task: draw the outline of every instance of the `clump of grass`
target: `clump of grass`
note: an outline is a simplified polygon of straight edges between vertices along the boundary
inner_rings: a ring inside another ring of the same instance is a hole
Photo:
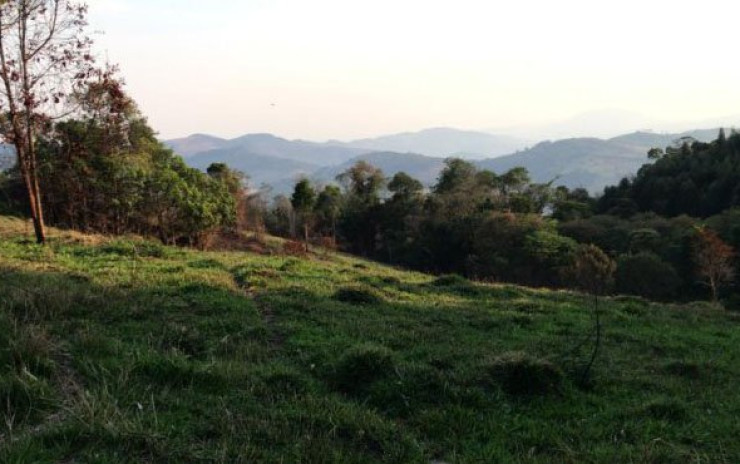
[[[668,374],[693,380],[700,379],[703,375],[705,370],[703,365],[692,362],[675,361],[677,362],[670,362],[664,366],[664,371]]]
[[[447,275],[443,275],[434,280],[432,284],[437,287],[449,287],[468,286],[472,283],[467,279],[457,274],[449,274]]]
[[[360,394],[365,392],[377,381],[388,378],[395,373],[396,363],[394,353],[385,347],[370,343],[354,346],[342,355],[335,367],[332,382],[335,388],[342,392],[349,394]]]
[[[650,402],[644,405],[641,410],[642,414],[655,419],[669,421],[679,421],[685,419],[688,415],[687,407],[684,403],[676,399],[659,399]]]
[[[353,305],[373,305],[382,303],[382,298],[370,288],[355,286],[351,287],[345,287],[338,290],[334,296],[336,300]]]
[[[204,259],[192,261],[187,264],[189,268],[196,269],[218,269],[222,270],[226,268],[222,263],[216,260],[212,259]]]
[[[384,284],[391,285],[399,285],[402,283],[400,279],[398,277],[394,276],[386,276],[381,279],[381,280]]]
[[[277,364],[264,367],[258,371],[258,375],[264,382],[264,393],[273,396],[293,396],[303,394],[311,390],[311,382],[305,375],[295,368],[281,364]]]
[[[485,367],[488,376],[498,384],[506,392],[512,395],[541,395],[559,392],[563,385],[563,376],[562,371],[550,362],[530,355],[524,352],[507,352],[491,360]]]
[[[279,270],[283,272],[288,272],[297,270],[302,264],[301,260],[294,258],[287,258],[284,262],[280,267]]]
[[[178,353],[184,354],[188,356],[197,357],[205,353],[207,346],[206,339],[196,328],[178,324],[168,324],[165,329],[161,339],[161,345],[164,350],[172,350]]]
[[[33,324],[16,326],[11,341],[10,346],[11,356],[16,370],[20,373],[25,371],[37,375],[43,375],[48,376],[53,372],[55,363],[53,358],[59,353],[61,349],[58,343],[49,334],[43,327]]]
[[[469,280],[457,274],[451,274],[445,275],[439,277],[432,282],[432,286],[442,289],[460,294],[473,296],[478,295],[479,289]]]
[[[46,379],[36,377],[27,372],[16,375],[0,375],[0,415],[6,420],[0,427],[7,427],[11,429],[16,426],[37,420],[54,407],[56,400],[53,389]]]
[[[171,257],[172,250],[157,242],[140,240],[132,240],[118,239],[105,244],[99,248],[99,251],[104,254],[116,255],[124,257],[137,257],[160,258]]]

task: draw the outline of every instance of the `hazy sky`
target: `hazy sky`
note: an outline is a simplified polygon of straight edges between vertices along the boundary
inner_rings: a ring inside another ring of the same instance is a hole
[[[726,0],[681,1],[631,0],[371,0],[91,0],[91,30],[103,30],[96,40],[102,56],[120,64],[130,92],[161,136],[169,138],[200,132],[229,137],[254,132],[270,132],[287,137],[317,140],[332,138],[346,139],[440,126],[474,129],[490,129],[543,124],[594,110],[615,109],[632,112],[635,121],[696,121],[740,114],[740,61],[733,57],[740,6]]]

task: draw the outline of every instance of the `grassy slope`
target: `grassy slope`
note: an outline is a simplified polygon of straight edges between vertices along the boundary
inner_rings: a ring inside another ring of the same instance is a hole
[[[667,307],[626,298],[605,302],[605,342],[591,390],[577,389],[572,381],[588,355],[588,347],[576,348],[592,326],[587,300],[574,294],[452,281],[436,286],[432,278],[340,256],[307,261],[233,253],[205,253],[131,241],[56,233],[49,247],[40,248],[19,235],[25,228],[15,220],[0,218],[0,415],[0,462],[94,462],[428,462],[433,459],[455,462],[738,462],[740,456],[739,317],[701,306]],[[565,370],[566,381],[558,393],[524,396],[504,392],[485,368],[496,355],[517,349],[548,360]],[[378,365],[356,374],[367,380],[354,386],[349,359],[346,350],[369,343]],[[334,293],[343,288],[362,288],[379,298],[375,303],[360,305],[338,301]]]

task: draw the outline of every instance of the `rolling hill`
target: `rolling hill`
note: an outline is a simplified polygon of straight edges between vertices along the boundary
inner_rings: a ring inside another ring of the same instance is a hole
[[[493,150],[500,137],[474,132],[449,129],[431,129],[420,132],[394,135],[345,143],[336,141],[321,143],[282,139],[269,134],[252,134],[230,140],[200,135],[166,142],[188,155],[188,163],[203,170],[212,162],[223,162],[250,175],[253,185],[271,184],[277,193],[288,193],[297,176],[304,175],[321,182],[332,182],[335,176],[362,158],[381,168],[388,177],[402,170],[428,185],[433,184],[443,166],[443,157],[431,155],[443,153],[470,153],[485,149]],[[623,177],[633,174],[647,161],[646,154],[651,147],[665,147],[682,137],[693,137],[701,141],[711,141],[717,136],[718,128],[669,134],[646,132],[635,132],[608,139],[590,138],[575,138],[543,142],[512,154],[480,160],[471,160],[480,167],[501,173],[519,165],[527,168],[535,182],[548,182],[554,180],[557,185],[565,185],[571,188],[582,187],[594,193],[600,192],[605,186],[617,183]],[[202,146],[218,146],[218,148],[196,153],[192,151]],[[413,147],[420,150],[408,150]]]
[[[623,177],[636,173],[639,168],[648,161],[646,155],[649,148],[669,146],[682,137],[691,137],[706,142],[716,139],[719,129],[711,129],[672,134],[657,134],[649,132],[637,132],[620,136],[606,140],[595,138],[576,138],[542,142],[531,148],[515,154],[479,162],[480,167],[500,173],[521,165],[528,169],[533,179],[538,182],[548,182],[555,179],[555,185],[564,185],[570,188],[585,188],[593,193],[599,193],[605,186],[617,184]]]
[[[501,135],[494,135],[486,132],[468,131],[449,128],[433,128],[415,132],[409,132],[347,142],[345,145],[354,147],[363,148],[378,152],[420,153],[429,156],[446,158],[453,156],[465,159],[484,159],[508,154],[525,147],[527,142],[517,138]]]
[[[226,147],[228,144],[228,140],[204,134],[194,134],[187,137],[163,141],[167,146],[184,158],[188,158],[196,154],[213,150]]]
[[[241,153],[245,156],[259,156],[290,160],[316,166],[328,166],[342,163],[369,150],[345,146],[334,143],[321,143],[298,140],[289,140],[269,134],[249,134],[236,138],[228,140],[201,134],[197,134],[184,138],[164,141],[164,143],[186,159],[193,160],[204,154],[211,155],[213,151],[222,150],[229,154],[232,161],[236,161],[238,157],[237,153]],[[242,169],[235,164],[234,168]]]
[[[428,186],[434,184],[444,165],[444,159],[409,153],[375,152],[356,157],[340,165],[320,169],[312,174],[310,178],[323,182],[331,182],[340,174],[359,161],[365,161],[381,169],[386,176],[390,177],[399,172],[405,172]]]
[[[292,188],[292,181],[302,176],[308,176],[320,169],[319,165],[302,162],[291,159],[252,153],[240,147],[229,147],[200,153],[187,159],[187,161],[191,166],[201,170],[206,170],[209,165],[216,162],[225,163],[231,167],[244,173],[249,177],[249,182],[252,187],[257,187],[263,184],[269,184],[275,187],[287,183]]]
[[[259,254],[172,248],[134,238],[94,236],[49,228],[50,243],[42,248],[28,241],[25,221],[0,216],[0,409],[0,463],[84,462],[118,464],[142,462],[471,463],[475,462],[580,463],[638,463],[739,462],[740,444],[737,438],[740,370],[740,317],[705,303],[663,305],[632,297],[600,298],[603,343],[587,385],[579,380],[591,353],[592,299],[576,293],[472,282],[456,276],[439,277],[410,272],[335,253],[316,253],[300,259],[282,254],[279,240],[267,237]]]

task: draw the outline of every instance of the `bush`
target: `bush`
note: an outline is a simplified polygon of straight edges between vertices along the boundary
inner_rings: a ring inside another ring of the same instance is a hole
[[[560,391],[563,381],[563,373],[549,361],[533,357],[523,352],[508,352],[495,358],[487,364],[486,369],[489,376],[506,392],[513,395],[538,395],[552,393]]]
[[[470,286],[471,284],[469,280],[457,274],[449,274],[447,275],[443,275],[439,277],[433,281],[433,285],[437,287],[467,286]]]
[[[382,298],[369,288],[359,287],[346,287],[338,290],[335,295],[335,299],[342,302],[355,305],[370,305],[377,304],[382,302]]]
[[[295,241],[286,241],[283,245],[283,253],[290,256],[302,257],[307,254],[305,244],[301,242]]]
[[[654,300],[669,300],[675,297],[681,281],[675,269],[656,255],[651,253],[640,253],[632,255],[624,255],[619,258],[616,275],[617,292],[621,293],[640,296]]]
[[[394,373],[396,364],[394,354],[385,347],[373,344],[355,345],[343,354],[335,367],[333,381],[335,388],[345,393],[352,394],[365,393],[374,382],[387,378]]]
[[[479,290],[471,281],[457,274],[442,275],[432,282],[433,287],[443,288],[449,291],[463,295],[474,296],[478,294]]]

